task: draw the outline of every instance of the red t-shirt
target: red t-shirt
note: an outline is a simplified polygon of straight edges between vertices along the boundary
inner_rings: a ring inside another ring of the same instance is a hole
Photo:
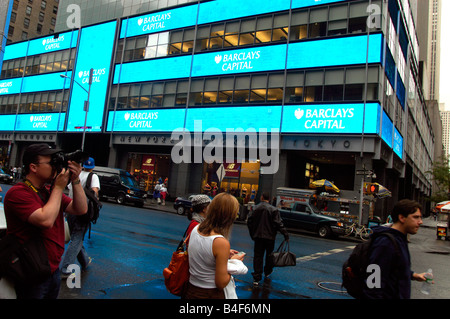
[[[33,212],[45,205],[40,196],[24,183],[19,183],[15,185],[6,193],[4,201],[4,208],[7,225],[7,233],[13,234],[23,243],[38,233],[43,240],[48,255],[50,267],[53,273],[58,268],[64,251],[65,242],[64,229],[64,222],[63,213],[72,200],[71,198],[63,194],[60,211],[53,226],[47,229],[37,227],[27,221]],[[40,195],[47,201],[50,195],[48,191],[40,191]]]

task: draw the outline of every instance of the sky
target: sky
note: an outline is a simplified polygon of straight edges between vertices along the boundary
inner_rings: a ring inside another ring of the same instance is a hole
[[[448,37],[450,33],[450,0],[442,0],[442,9],[441,32],[441,39],[440,46],[441,44],[440,64],[440,74],[439,103],[445,103],[445,109],[450,110],[450,48],[450,41],[448,41]]]

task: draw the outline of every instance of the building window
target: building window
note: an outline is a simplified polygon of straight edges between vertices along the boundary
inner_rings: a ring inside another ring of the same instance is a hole
[[[47,4],[45,0],[42,0],[41,3],[41,9],[44,10],[46,9],[46,4]]]
[[[16,20],[16,13],[15,12],[11,12],[11,15],[10,22],[14,23]]]
[[[24,18],[24,27],[27,28],[29,27],[30,20],[28,18]]]
[[[8,33],[8,37],[12,37],[14,33],[14,27],[13,26],[9,26]]]
[[[42,24],[37,23],[39,24],[37,24],[37,29],[36,30],[38,34],[41,34],[42,32]]]
[[[51,25],[55,26],[56,22],[56,18],[52,17],[51,20]]]
[[[28,33],[24,31],[23,30],[21,38],[22,40],[26,40],[28,37]]]
[[[27,6],[26,9],[26,15],[31,15],[32,9],[32,7],[31,6]]]
[[[43,12],[39,12],[39,21],[42,22],[44,21],[45,14]]]

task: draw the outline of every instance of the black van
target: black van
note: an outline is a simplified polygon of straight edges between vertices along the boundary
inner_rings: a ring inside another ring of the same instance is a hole
[[[141,190],[135,178],[128,172],[122,169],[97,166],[92,171],[98,175],[100,182],[100,190],[99,194],[100,198],[113,198],[118,204],[133,203],[139,207],[143,207],[147,194],[145,191]]]

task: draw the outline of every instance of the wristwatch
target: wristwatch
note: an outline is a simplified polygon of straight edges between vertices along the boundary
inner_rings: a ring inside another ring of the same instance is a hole
[[[72,180],[72,185],[76,185],[81,183],[79,182],[81,182],[79,178],[77,179],[73,181]]]

